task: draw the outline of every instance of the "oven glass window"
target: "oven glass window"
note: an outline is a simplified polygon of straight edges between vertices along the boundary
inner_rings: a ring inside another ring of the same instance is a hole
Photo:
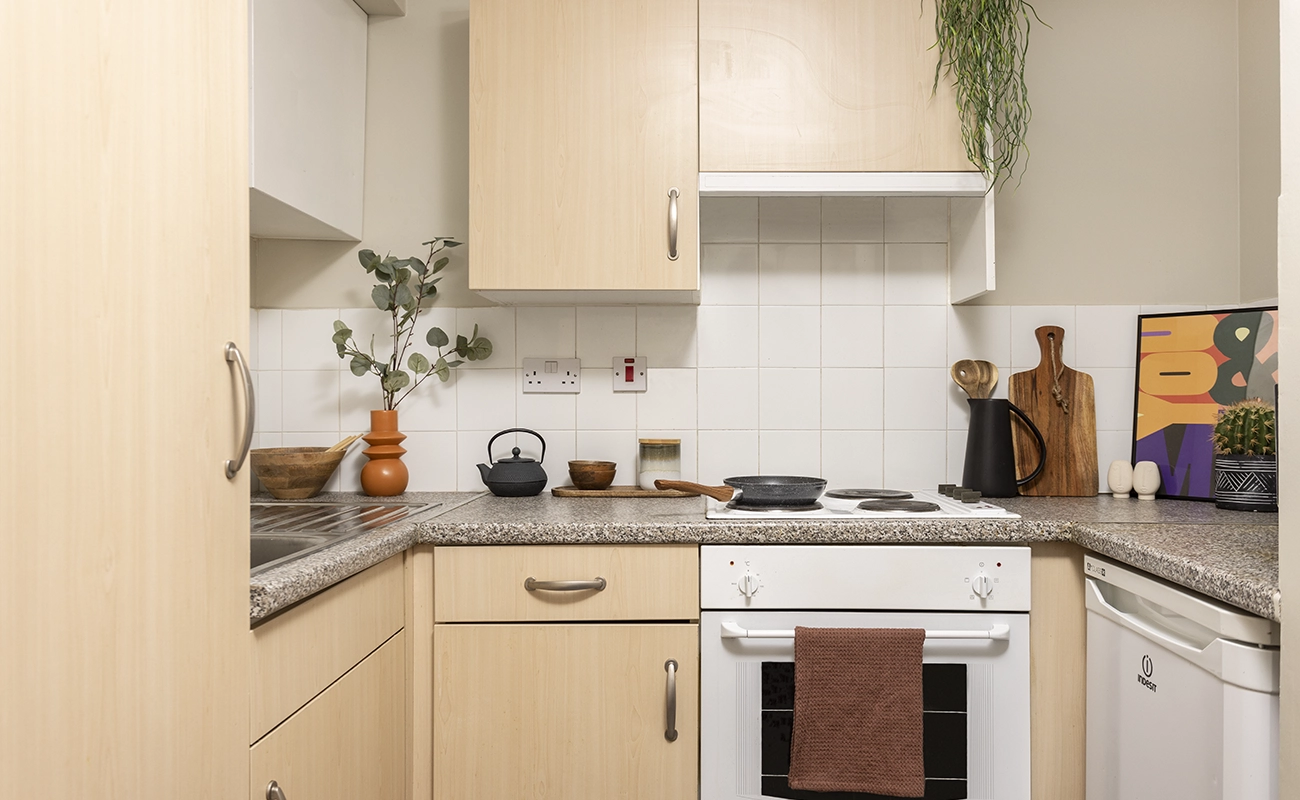
[[[960,800],[967,797],[967,664],[926,663],[922,665],[924,762],[926,779],[925,800]],[[885,796],[867,793],[802,791],[790,789],[787,782],[793,718],[795,665],[791,662],[766,662],[762,662],[762,793],[763,797],[817,800],[887,800]]]

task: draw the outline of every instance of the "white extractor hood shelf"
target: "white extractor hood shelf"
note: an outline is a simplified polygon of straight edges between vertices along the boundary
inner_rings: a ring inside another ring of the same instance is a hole
[[[829,196],[917,196],[980,197],[987,194],[988,183],[981,172],[708,172],[699,175],[699,191],[701,196],[795,196],[806,195]]]

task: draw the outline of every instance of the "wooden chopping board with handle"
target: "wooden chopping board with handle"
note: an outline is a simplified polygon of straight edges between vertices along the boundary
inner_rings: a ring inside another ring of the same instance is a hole
[[[1020,494],[1026,496],[1096,496],[1099,485],[1094,387],[1091,375],[1065,367],[1062,357],[1063,328],[1043,325],[1035,330],[1041,353],[1040,363],[1035,369],[1013,374],[1008,383],[1008,399],[1033,421],[1044,437],[1047,455],[1043,470],[1036,478],[1020,487]],[[1012,425],[1017,475],[1028,475],[1038,463],[1039,456],[1037,444],[1032,434],[1018,418],[1013,417]]]

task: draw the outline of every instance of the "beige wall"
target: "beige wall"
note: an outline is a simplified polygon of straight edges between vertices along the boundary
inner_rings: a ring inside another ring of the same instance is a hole
[[[1277,200],[1280,176],[1278,1],[1274,0],[1238,0],[1240,173],[1240,300],[1244,303],[1277,298]]]

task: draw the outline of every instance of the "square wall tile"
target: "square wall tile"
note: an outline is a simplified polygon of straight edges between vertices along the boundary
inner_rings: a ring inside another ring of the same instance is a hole
[[[335,369],[322,370],[291,370],[282,372],[282,429],[286,432],[337,432],[339,428],[339,372]]]
[[[723,306],[705,307],[698,308],[699,367],[758,367],[759,309],[754,306]],[[655,364],[651,362],[649,366],[654,369]]]
[[[761,244],[759,248],[759,303],[765,305],[820,305],[822,295],[820,283],[821,269],[821,246],[816,244]]]
[[[1110,367],[1135,368],[1137,348],[1137,318],[1140,312],[1140,306],[1075,306],[1076,337],[1075,342],[1076,368]]]
[[[758,310],[759,320],[759,365],[765,367],[817,367],[820,363],[820,331],[821,309],[816,306],[760,306]]]
[[[967,430],[950,430],[947,434],[948,453],[947,458],[947,475],[946,482],[962,485],[964,472],[965,453],[968,436]]]
[[[885,430],[890,431],[942,431],[947,429],[947,383],[951,381],[948,369],[886,368],[884,372],[884,406],[883,413]]]
[[[637,312],[635,306],[621,306],[599,307],[582,306],[576,308],[577,342],[577,357],[582,360],[584,368],[610,369],[614,357],[628,357],[636,354],[636,324]]]
[[[759,370],[752,368],[735,368],[723,369],[703,368],[698,370],[698,426],[702,428],[723,430],[734,429],[754,429],[758,427]]]
[[[822,306],[821,311],[821,366],[826,367],[879,367],[883,365],[883,354],[884,312],[881,306]]]
[[[827,196],[822,198],[821,215],[821,242],[884,242],[884,199],[880,197],[847,197]]]
[[[701,263],[700,276],[702,305],[755,305],[758,301],[759,282],[758,261],[759,247],[754,244],[706,244],[701,247]]]
[[[476,465],[480,463],[488,463],[488,443],[502,428],[487,430],[461,430],[456,432],[457,451],[456,474],[457,491],[485,491],[486,489]],[[511,449],[517,445],[517,433],[508,433],[492,442],[491,459],[494,461],[511,455]]]
[[[625,430],[577,430],[576,435],[576,458],[584,460],[602,460],[615,462],[617,467],[613,485],[625,486],[637,484],[637,437],[635,429]]]
[[[637,428],[642,429],[652,428],[677,429],[694,429],[697,425],[697,400],[696,369],[655,369],[651,367],[647,372],[647,392],[637,394]]]
[[[516,414],[516,396],[521,394],[521,383],[520,370],[513,369],[487,369],[461,370],[456,380],[458,430],[489,430],[496,431],[515,426]]]
[[[761,430],[759,434],[759,472],[763,474],[821,476],[821,432],[816,430]]]
[[[700,197],[700,235],[702,243],[731,243],[758,242],[759,201],[757,197]]]
[[[883,346],[884,366],[889,367],[920,367],[943,368],[948,366],[946,325],[948,309],[941,306],[902,306],[890,305],[884,307]]]
[[[256,373],[255,416],[255,430],[259,432],[280,432],[284,429],[282,412],[283,406],[282,383],[284,372],[277,370],[265,370]]]
[[[569,394],[522,394],[522,384],[516,400],[516,425],[533,429],[576,430],[576,399],[581,395]]]
[[[697,473],[697,431],[693,429],[687,430],[661,429],[639,429],[636,434],[638,439],[644,438],[665,439],[677,438],[681,440],[681,480],[695,481]]]
[[[879,431],[827,431],[822,432],[820,476],[828,480],[828,488],[877,488],[884,485],[883,464],[883,433]]]
[[[989,361],[1000,367],[1011,364],[1011,308],[1007,306],[966,306],[949,306],[947,317],[947,360],[949,364],[964,359]],[[1005,384],[1007,375],[1000,374],[999,384]]]
[[[276,370],[282,368],[282,352],[283,348],[282,327],[283,311],[278,309],[260,309],[255,312],[258,321],[257,328],[257,337],[254,347],[256,353],[252,359],[258,370]]]
[[[941,197],[887,197],[884,202],[884,242],[926,242],[935,243],[948,241],[948,199]]]
[[[403,459],[408,468],[410,479],[407,491],[443,492],[456,490],[458,466],[457,435],[451,431],[434,432],[411,432],[402,444],[407,451]],[[359,469],[357,483],[359,487]]]
[[[339,361],[335,345],[331,341],[334,321],[340,318],[339,309],[290,309],[282,311],[282,368],[288,370],[323,370],[337,368]],[[377,343],[377,354],[383,355]]]
[[[884,298],[885,247],[881,244],[822,244],[821,249],[821,304],[826,305],[880,305]]]
[[[626,392],[614,392],[612,388],[612,369],[581,369],[582,392],[576,395],[576,426],[579,430],[633,430],[636,426],[636,408],[638,393]]]
[[[550,358],[576,358],[576,309],[572,307],[525,307],[516,307],[516,359],[533,357]]]
[[[1011,306],[1012,338],[1012,366],[1015,371],[1037,368],[1042,352],[1035,335],[1036,329],[1042,326],[1058,326],[1064,329],[1064,341],[1060,343],[1060,353],[1066,366],[1075,367],[1075,306]]]
[[[1109,467],[1112,462],[1118,460],[1131,464],[1133,440],[1131,434],[1126,431],[1099,431],[1097,435],[1099,479],[1099,493],[1109,493],[1108,478]]]
[[[777,369],[761,368],[759,372],[759,429],[814,430],[821,428],[820,416],[821,406],[821,371],[816,369]]]
[[[649,368],[683,368],[697,366],[697,306],[638,306],[637,311],[637,351],[635,355],[647,356]]]
[[[837,430],[851,431],[862,430],[881,430],[883,421],[883,369],[822,369],[821,374],[821,427],[824,431]]]
[[[725,478],[757,474],[759,470],[759,432],[755,430],[702,430],[698,431],[698,480],[708,485],[720,485]]]
[[[940,482],[939,477],[947,475],[948,433],[943,431],[885,430],[884,435],[883,486],[902,490],[932,488]]]
[[[885,248],[884,302],[890,305],[948,305],[948,252],[946,244],[887,244]]]
[[[1098,430],[1122,431],[1131,436],[1135,419],[1135,369],[1095,368],[1087,371],[1093,377],[1096,411],[1096,426]]]
[[[479,328],[479,335],[487,338],[493,343],[493,354],[488,360],[476,362],[467,362],[463,367],[472,370],[513,368],[517,366],[516,353],[516,330],[515,309],[511,307],[473,307],[456,309],[456,330],[445,330],[453,343],[458,335],[471,336],[476,324]]]
[[[258,323],[258,313],[256,309],[251,309],[249,316],[249,335],[246,346],[243,350],[244,355],[250,370],[254,372],[258,371],[260,368],[258,360],[259,340]]]
[[[759,202],[759,241],[785,243],[819,243],[821,234],[820,209],[821,197],[760,197]]]

